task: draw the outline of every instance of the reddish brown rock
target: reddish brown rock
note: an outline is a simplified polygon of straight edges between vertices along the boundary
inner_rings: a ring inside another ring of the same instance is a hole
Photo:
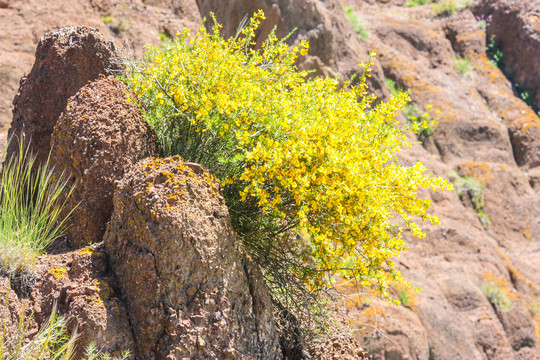
[[[495,36],[496,41],[504,54],[505,66],[509,74],[522,88],[530,91],[534,94],[537,108],[540,108],[540,0],[521,1],[509,0],[480,0],[474,8],[475,13],[479,15],[492,16],[492,20],[487,28],[487,37]]]
[[[36,60],[31,72],[21,80],[19,90],[14,100],[13,120],[8,136],[16,136],[24,139],[25,144],[31,144],[31,149],[36,155],[38,164],[43,162],[47,159],[50,149],[50,142],[53,129],[61,113],[65,109],[68,98],[74,94],[89,81],[96,80],[100,75],[113,74],[122,67],[117,62],[118,55],[112,42],[107,42],[97,30],[85,27],[70,27],[45,34],[38,45],[36,52]],[[16,142],[12,142],[7,151],[8,157],[17,151]]]
[[[102,79],[82,87],[74,96],[70,97],[65,110],[55,126],[52,138],[52,154],[51,161],[58,173],[63,172],[70,176],[69,184],[77,184],[66,205],[66,212],[74,210],[70,222],[69,234],[71,243],[78,247],[101,241],[107,223],[113,211],[113,198],[115,183],[140,159],[159,154],[158,146],[154,135],[142,117],[137,106],[129,97],[135,97],[122,82],[110,79]]]
[[[149,158],[138,163],[120,182],[114,195],[114,212],[105,239],[106,247],[128,306],[136,343],[138,359],[211,358],[226,359],[230,358],[277,359],[280,353],[275,329],[272,319],[270,298],[264,287],[254,285],[250,277],[255,276],[239,251],[236,236],[232,230],[227,209],[217,187],[217,180],[205,170],[182,161],[179,156],[165,159]]]
[[[109,268],[105,252],[101,243],[79,250],[56,255],[45,256],[40,259],[38,266],[37,281],[30,293],[36,320],[42,324],[49,318],[53,304],[57,303],[57,312],[67,320],[69,334],[76,329],[79,335],[76,358],[82,358],[83,351],[88,344],[93,342],[103,352],[119,355],[122,351],[134,349],[134,343],[128,320],[125,306],[121,299],[120,294],[116,292],[117,284]]]
[[[0,9],[5,8],[7,8],[9,5],[9,0],[0,0]]]
[[[28,337],[36,333],[38,329],[38,325],[31,315],[32,309],[32,304],[22,296],[19,296],[13,288],[8,278],[0,275],[0,319],[2,319],[2,327],[0,331],[4,346],[7,344],[13,344],[17,341],[16,337],[21,335],[17,328],[21,319],[26,319],[28,328],[26,334],[21,334],[24,336]]]
[[[361,347],[356,340],[349,336],[340,336],[336,335],[321,342],[313,342],[307,352],[312,360],[370,360],[372,359]]]

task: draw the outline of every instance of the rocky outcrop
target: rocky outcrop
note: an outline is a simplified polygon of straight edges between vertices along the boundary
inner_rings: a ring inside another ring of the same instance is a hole
[[[0,153],[3,149],[7,131],[12,118],[12,107],[13,97],[19,86],[19,80],[25,74],[29,73],[35,60],[35,50],[43,34],[59,27],[84,25],[99,30],[106,39],[114,38],[118,47],[123,48],[123,53],[140,56],[145,45],[159,46],[163,38],[174,36],[177,31],[186,27],[196,31],[201,24],[201,20],[195,0],[172,1],[168,0],[72,0],[67,7],[65,0],[52,0],[48,1],[36,0],[2,0],[8,7],[0,7],[0,23],[5,25],[0,30]],[[67,96],[74,95],[75,91]]]
[[[36,155],[38,164],[45,162],[49,154],[51,137],[55,125],[60,115],[65,108],[69,97],[73,95],[89,81],[95,80],[101,75],[113,74],[122,67],[117,62],[118,55],[112,42],[106,42],[97,30],[85,27],[70,27],[45,34],[38,45],[36,52],[36,60],[32,69],[28,76],[22,78],[18,92],[14,100],[13,121],[8,135],[24,139],[25,144],[31,144],[30,148]],[[17,151],[17,142],[13,141],[6,152],[9,157]]]
[[[66,108],[58,120],[52,138],[52,153],[51,162],[57,173],[64,172],[69,178],[69,185],[76,184],[74,189],[66,204],[66,213],[72,211],[69,230],[70,242],[77,247],[82,247],[92,243],[101,241],[108,221],[113,211],[113,197],[115,185],[136,162],[143,158],[159,154],[156,138],[142,117],[137,106],[130,98],[134,96],[122,82],[110,79],[102,79],[84,86],[73,96],[69,98]]]
[[[411,89],[411,98],[425,112],[429,107],[441,110],[435,119],[439,122],[434,131],[423,143],[406,150],[400,155],[401,163],[412,164],[419,160],[438,175],[447,176],[455,171],[473,181],[484,197],[485,204],[481,210],[492,222],[483,224],[467,196],[458,197],[455,193],[425,193],[432,201],[433,211],[441,217],[442,226],[427,226],[427,238],[419,240],[404,234],[410,248],[396,261],[405,278],[423,289],[418,293],[396,286],[394,295],[405,302],[403,308],[390,307],[366,294],[358,296],[362,289],[345,289],[351,300],[346,307],[359,328],[357,339],[375,359],[458,359],[534,359],[539,350],[540,338],[531,335],[533,327],[538,325],[533,313],[523,309],[539,300],[540,262],[538,216],[540,212],[538,194],[531,186],[535,186],[538,172],[532,168],[539,165],[538,117],[524,102],[514,96],[511,84],[502,72],[490,64],[486,54],[486,35],[479,27],[470,10],[464,10],[452,16],[434,18],[430,5],[415,7],[396,7],[390,2],[382,6],[376,1],[362,1],[360,14],[370,34],[367,44],[382,56],[380,61],[386,76],[395,81],[403,89]],[[496,304],[503,299],[509,299],[505,309]],[[458,58],[465,58],[463,67],[458,67]]]
[[[75,358],[81,358],[85,348],[88,344],[93,343],[102,351],[113,355],[117,355],[126,350],[134,350],[133,338],[125,306],[117,290],[117,285],[108,265],[107,258],[101,243],[90,247],[60,254],[42,257],[38,265],[37,281],[30,294],[33,306],[35,319],[41,325],[49,318],[54,302],[57,306],[57,313],[67,320],[69,334],[76,330],[79,337]]]
[[[461,15],[447,19],[444,23],[444,30],[456,54],[471,62],[470,67],[471,72],[468,76],[468,81],[473,84],[475,88],[474,97],[480,96],[475,101],[481,103],[481,98],[485,101],[487,109],[497,117],[508,130],[512,147],[514,159],[518,165],[523,166],[535,167],[540,165],[540,117],[520,99],[514,96],[514,91],[510,82],[499,69],[495,68],[486,55],[486,34],[477,28],[476,22],[471,12],[465,11]]]
[[[114,212],[105,239],[106,248],[128,306],[136,343],[137,359],[174,359],[188,357],[231,359],[238,358],[275,359],[279,357],[279,348],[271,313],[271,305],[268,293],[259,286],[254,286],[250,276],[257,277],[239,251],[236,237],[231,227],[228,211],[219,192],[219,182],[200,166],[182,161],[180,156],[166,159],[150,158],[140,161],[120,182],[114,195]]]
[[[475,5],[474,12],[479,15],[491,16],[492,20],[487,28],[487,37],[495,36],[495,40],[503,53],[505,58],[505,66],[515,82],[525,90],[531,91],[534,95],[536,107],[540,109],[540,0],[525,1],[505,0],[481,0]]]
[[[0,277],[0,317],[3,323],[0,333],[3,337],[3,345],[14,345],[16,335],[31,339],[49,320],[54,306],[56,306],[56,315],[62,315],[66,321],[68,333],[72,335],[76,328],[78,339],[74,359],[81,359],[86,345],[93,343],[104,352],[117,356],[123,351],[133,349],[134,345],[125,307],[116,290],[115,280],[110,272],[102,245],[96,245],[84,249],[55,255],[43,256],[39,259],[35,276],[36,280],[28,292],[20,292],[21,289],[9,288],[7,277]],[[17,329],[22,319],[26,328]]]

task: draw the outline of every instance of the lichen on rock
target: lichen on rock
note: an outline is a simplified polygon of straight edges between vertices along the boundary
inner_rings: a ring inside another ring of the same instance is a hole
[[[199,165],[187,163],[177,156],[163,159],[148,158],[141,161],[119,182],[114,198],[114,212],[104,241],[128,306],[137,346],[136,357],[142,359],[160,358],[169,359],[188,357],[231,359],[235,358],[272,359],[278,358],[280,353],[272,317],[270,298],[264,287],[253,285],[254,278],[260,277],[256,271],[251,271],[249,263],[239,249],[237,238],[231,227],[228,211],[219,193],[215,178]]]

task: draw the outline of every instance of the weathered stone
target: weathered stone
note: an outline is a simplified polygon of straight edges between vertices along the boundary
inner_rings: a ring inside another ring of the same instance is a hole
[[[114,291],[117,287],[116,280],[110,271],[105,252],[102,244],[97,244],[90,247],[65,253],[43,257],[38,265],[38,280],[30,293],[35,311],[34,315],[39,324],[43,324],[49,317],[54,303],[56,303],[59,315],[63,316],[67,321],[69,334],[76,330],[78,334],[77,348],[74,358],[79,359],[83,358],[84,350],[88,344],[94,343],[101,351],[115,355],[119,355],[122,351],[134,349],[133,338],[127,316],[126,307],[119,294]]]
[[[497,43],[504,55],[506,70],[521,87],[525,90],[531,91],[535,99],[536,107],[540,109],[540,0],[523,1],[509,0],[479,0],[474,8],[474,12],[480,16],[491,16],[491,21],[487,27],[487,38],[494,36]]]
[[[45,162],[49,154],[51,137],[55,125],[60,115],[65,108],[69,97],[73,95],[89,81],[97,80],[100,75],[112,74],[121,68],[117,61],[118,54],[112,42],[104,40],[101,34],[95,29],[80,26],[65,28],[45,34],[39,42],[36,52],[36,59],[31,72],[21,79],[19,90],[14,99],[13,121],[8,136],[13,136],[24,140],[24,144],[30,144],[30,148],[37,156],[37,164]],[[7,151],[8,157],[18,151],[17,141],[12,141]]]
[[[122,82],[110,79],[102,79],[82,87],[69,101],[64,112],[56,124],[52,138],[52,156],[51,161],[58,173],[63,171],[69,178],[69,183],[77,185],[66,204],[66,213],[73,210],[69,231],[70,241],[78,247],[101,241],[107,223],[112,213],[115,182],[121,179],[126,171],[140,159],[158,154],[158,146],[154,135],[140,114],[138,107],[128,97],[135,97]]]
[[[140,161],[120,182],[114,195],[114,212],[105,239],[107,249],[128,305],[137,345],[137,359],[176,357],[227,358],[232,350],[241,358],[276,359],[280,353],[273,321],[269,295],[264,287],[256,286],[252,277],[260,277],[238,250],[238,241],[232,229],[227,209],[217,189],[215,178],[204,170],[197,173],[179,157],[161,159],[151,158]],[[178,314],[175,322],[168,314],[171,310]]]

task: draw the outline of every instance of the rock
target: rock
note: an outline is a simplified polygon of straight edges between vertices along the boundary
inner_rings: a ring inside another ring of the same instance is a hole
[[[66,108],[56,124],[52,138],[52,154],[51,161],[58,173],[63,172],[69,176],[69,184],[77,184],[66,205],[66,213],[73,210],[69,231],[71,243],[79,248],[102,240],[106,225],[113,211],[113,197],[115,184],[139,159],[159,154],[155,136],[143,119],[136,104],[129,99],[135,97],[122,82],[110,79],[102,79],[84,86],[73,96],[69,98]]]
[[[10,281],[7,277],[0,276],[0,319],[2,319],[2,328],[0,331],[4,346],[10,342],[15,340],[15,337],[21,335],[18,331],[18,325],[22,317],[27,321],[28,328],[25,335],[35,334],[38,330],[38,325],[32,316],[31,312],[32,304],[23,296],[18,295]]]
[[[29,75],[21,79],[19,90],[13,102],[14,107],[12,124],[8,136],[15,136],[24,139],[25,144],[30,144],[31,149],[37,156],[37,164],[45,162],[49,154],[51,136],[55,125],[60,115],[65,108],[69,97],[73,95],[89,81],[97,79],[100,75],[115,74],[121,67],[117,62],[118,55],[112,42],[107,42],[97,30],[85,27],[69,27],[45,34],[38,45],[36,52],[36,60]],[[8,157],[17,152],[17,141],[13,141],[6,152]]]
[[[41,258],[38,267],[37,281],[30,294],[33,303],[34,315],[39,324],[42,324],[49,318],[53,304],[57,303],[58,314],[66,318],[70,334],[76,329],[79,336],[75,358],[80,359],[86,346],[92,342],[101,350],[118,356],[122,351],[134,349],[134,344],[128,320],[125,306],[116,290],[117,286],[116,281],[110,271],[102,243],[91,247],[56,255],[51,255]]]
[[[485,203],[483,210],[491,221],[487,228],[501,246],[505,248],[517,250],[525,244],[536,241],[540,241],[540,221],[538,217],[540,213],[540,204],[537,200],[535,192],[531,187],[528,176],[523,172],[512,168],[505,164],[498,164],[478,162],[467,162],[457,165],[461,175],[471,177],[484,187],[483,194]]]
[[[361,347],[356,340],[349,336],[342,336],[336,335],[331,338],[326,339],[324,342],[317,342],[312,344],[308,350],[309,355],[311,360],[371,360],[371,358]]]
[[[480,0],[474,8],[474,12],[478,15],[492,16],[492,20],[487,29],[487,39],[494,35],[497,42],[504,55],[505,65],[507,70],[515,82],[524,89],[532,92],[535,99],[536,108],[540,108],[540,23],[539,19],[540,13],[540,0],[525,1],[503,0]]]
[[[0,0],[0,9],[5,8],[7,8],[9,5],[9,0]]]
[[[372,35],[368,43],[374,47],[376,53],[380,54],[380,61],[386,76],[396,82],[400,89],[410,89],[410,98],[419,106],[421,113],[426,113],[431,106],[431,118],[438,122],[434,132],[423,144],[430,152],[439,156],[446,163],[457,163],[468,157],[478,161],[487,161],[513,164],[514,160],[508,130],[491,112],[480,95],[456,72],[453,57],[454,51],[441,23],[432,23],[428,26],[413,17],[403,17],[377,9],[371,14],[366,12],[364,16],[371,17],[370,23],[375,24],[369,30]],[[460,38],[461,35],[453,34],[449,38]],[[435,110],[441,111],[436,115]]]
[[[540,192],[540,167],[536,167],[532,169],[530,169],[527,173],[527,174],[529,178],[529,182],[531,186],[537,193]]]
[[[238,249],[237,239],[232,229],[227,209],[217,189],[215,178],[206,171],[197,174],[179,157],[161,159],[149,158],[141,161],[120,181],[114,196],[114,212],[105,237],[106,247],[128,306],[136,343],[136,355],[138,359],[164,358],[230,358],[232,352],[236,358],[276,359],[280,354],[269,295],[261,284],[260,276],[243,257]]]
[[[535,348],[536,343],[535,328],[532,322],[526,305],[519,302],[514,302],[512,306],[507,312],[502,309],[496,308],[497,314],[507,334],[509,334],[509,341],[514,351],[519,351],[524,348]]]

